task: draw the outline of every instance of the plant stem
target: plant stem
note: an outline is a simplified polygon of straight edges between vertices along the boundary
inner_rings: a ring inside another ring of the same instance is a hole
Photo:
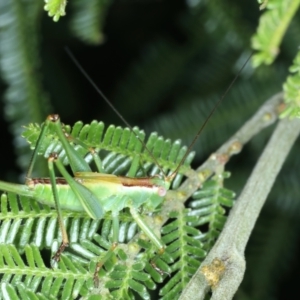
[[[223,274],[214,273],[217,277],[216,282],[212,288],[212,300],[232,299],[240,284],[244,275],[246,264],[244,257],[244,251],[249,238],[262,207],[285,160],[291,148],[300,132],[300,120],[296,119],[291,121],[286,119],[280,121],[257,163],[240,196],[230,214],[223,230],[214,246],[182,294],[179,300],[192,299],[203,299],[210,287],[203,273],[203,267],[209,268],[216,259],[223,263],[225,268]]]

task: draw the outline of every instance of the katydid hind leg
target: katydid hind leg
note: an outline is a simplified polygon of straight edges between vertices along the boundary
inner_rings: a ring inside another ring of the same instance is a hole
[[[63,164],[58,157],[56,153],[51,153],[54,158],[55,164],[58,169],[62,175],[66,180],[70,187],[73,192],[82,205],[85,211],[92,219],[96,219],[98,220],[102,219],[104,215],[104,211],[102,206],[101,203],[96,195],[89,189],[81,184],[72,177],[68,172]]]

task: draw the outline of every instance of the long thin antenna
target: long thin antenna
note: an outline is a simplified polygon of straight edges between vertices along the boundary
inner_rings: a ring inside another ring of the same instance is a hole
[[[117,109],[109,100],[105,95],[95,83],[78,61],[68,47],[65,47],[65,50],[71,59],[80,71],[89,82],[94,88],[97,92],[105,101],[116,114],[130,130],[134,133],[136,138],[140,141],[143,146],[150,155],[162,173],[163,175],[164,173],[157,160],[153,155],[146,145],[144,141],[135,133],[133,128]]]
[[[223,94],[219,99],[198,131],[183,157],[180,161],[174,172],[166,178],[170,181],[175,177],[179,170],[182,165],[191,151],[193,147],[196,142],[212,116],[216,110],[222,102],[238,78],[252,56],[254,52],[252,52],[234,78]],[[106,102],[116,114],[130,130],[134,133],[136,138],[140,141],[146,150],[151,156],[158,167],[163,174],[165,174],[155,158],[147,147],[144,141],[140,139],[140,137],[134,132],[133,128],[104,94],[95,83],[80,64],[69,49],[65,46],[65,50],[77,67],[94,88],[97,92]]]
[[[252,58],[253,52],[252,52],[234,78],[223,94],[219,99],[210,112],[208,116],[198,131],[192,142],[188,148],[185,154],[181,160],[180,161],[174,172],[169,176],[171,181],[174,177],[175,177],[179,170],[181,166],[184,162],[191,151],[194,145],[201,134],[203,130],[206,126],[208,122],[216,110],[222,102],[238,78],[250,59]]]

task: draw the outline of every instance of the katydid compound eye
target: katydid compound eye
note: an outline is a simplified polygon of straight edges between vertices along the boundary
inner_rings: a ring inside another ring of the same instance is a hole
[[[158,195],[162,197],[166,195],[167,190],[165,188],[161,187],[159,187],[158,190]]]

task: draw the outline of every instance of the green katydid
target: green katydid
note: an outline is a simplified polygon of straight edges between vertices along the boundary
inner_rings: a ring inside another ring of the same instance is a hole
[[[92,172],[91,167],[76,151],[70,143],[70,141],[81,143],[63,130],[59,116],[55,114],[48,116],[43,126],[35,147],[27,175],[25,185],[11,183],[0,181],[0,190],[30,197],[39,202],[56,208],[58,216],[58,221],[62,235],[62,242],[53,259],[58,262],[62,253],[69,243],[68,237],[62,218],[63,210],[86,212],[92,219],[102,219],[106,212],[112,212],[113,234],[111,252],[116,248],[118,240],[119,224],[119,212],[125,208],[129,208],[131,215],[140,228],[157,248],[160,255],[164,252],[165,245],[149,227],[139,214],[139,208],[143,207],[150,211],[154,211],[163,201],[173,179],[184,162],[209,119],[223,99],[228,90],[240,74],[238,74],[225,93],[216,104],[206,120],[201,127],[174,172],[170,176],[158,175],[153,177],[137,178],[124,177],[101,173],[101,161],[94,149],[89,149],[94,159],[98,172]],[[31,178],[32,172],[39,150],[42,146],[44,138],[51,125],[53,127],[67,155],[73,175],[70,175],[58,157],[56,153],[51,153],[48,158],[49,178]],[[80,65],[75,61],[79,68],[104,99],[132,131],[133,129],[114,107],[82,69]],[[93,281],[98,284],[98,273],[106,258],[97,263]],[[55,164],[63,178],[56,178],[54,170]],[[146,145],[136,136],[148,151]],[[243,68],[250,58],[249,57]]]
[[[4,191],[11,192],[33,198],[43,204],[56,207],[58,215],[58,220],[62,236],[62,244],[53,258],[57,262],[61,254],[69,243],[68,237],[62,219],[62,210],[85,211],[92,219],[102,219],[105,212],[111,211],[113,223],[113,242],[111,250],[115,248],[118,240],[119,222],[118,217],[119,211],[128,206],[132,215],[136,222],[159,250],[163,251],[164,245],[156,236],[142,219],[137,211],[140,206],[145,205],[148,210],[152,211],[162,202],[164,197],[174,175],[170,176],[166,179],[161,178],[157,176],[150,178],[135,178],[123,177],[97,172],[93,172],[88,164],[74,149],[69,143],[68,139],[73,138],[64,132],[58,115],[49,115],[46,120],[43,126],[35,148],[27,176],[26,185],[7,183],[0,180],[0,189]],[[42,145],[43,139],[51,123],[59,137],[69,160],[74,177],[69,174],[62,163],[58,158],[56,153],[51,153],[48,158],[49,178],[31,178],[31,174],[39,149]],[[55,176],[53,164],[55,164],[63,177],[58,179]],[[95,283],[98,279],[97,274],[103,262],[102,260],[96,268],[95,275]],[[100,172],[100,166],[97,155],[93,156]]]

